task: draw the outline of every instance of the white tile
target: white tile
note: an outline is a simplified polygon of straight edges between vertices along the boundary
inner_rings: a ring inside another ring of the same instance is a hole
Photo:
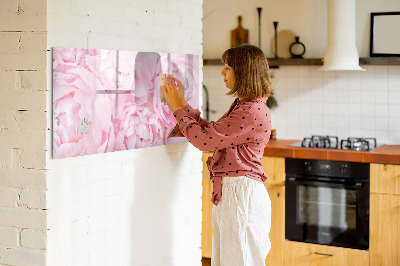
[[[310,82],[310,87],[314,89],[322,88],[324,83],[324,81],[322,77],[311,77]]]
[[[335,89],[330,86],[326,86],[328,87],[324,87],[323,96],[323,101],[326,103],[334,103],[336,100],[336,93]]]
[[[313,101],[311,104],[311,110],[313,115],[316,114],[320,114],[322,117],[323,109],[323,105],[324,105],[323,103],[319,101],[317,102],[318,101]]]
[[[323,117],[321,113],[313,113],[311,116],[311,124],[313,129],[315,128],[322,129],[323,125]]]
[[[388,89],[392,91],[396,91],[400,90],[400,76],[389,76],[388,81]]]
[[[340,116],[347,116],[349,113],[349,106],[348,104],[340,103],[336,103],[336,114]]]
[[[400,131],[400,117],[389,117],[389,130],[394,131]]]
[[[324,131],[322,127],[312,127],[311,132],[310,136],[311,135],[323,135],[324,133]]]
[[[364,129],[363,127],[362,132],[362,133],[360,137],[369,138],[375,137],[374,136],[374,130],[372,129],[366,129],[368,128]]]
[[[299,87],[298,84],[298,78],[296,77],[287,77],[286,80],[286,87],[289,89],[295,89]]]
[[[349,137],[349,129],[347,128],[338,128],[336,131],[336,135],[339,139],[339,141],[338,145],[340,146],[340,141],[341,139],[345,139]]]
[[[360,117],[362,113],[362,105],[359,103],[352,103],[350,104],[349,105],[349,115],[353,116],[357,116]]]
[[[350,91],[355,90],[361,90],[361,80],[353,79],[354,78],[349,78],[348,83],[348,88]]]
[[[386,104],[375,104],[374,108],[375,110],[375,117],[387,117],[389,113],[388,108],[389,110],[389,106]]]
[[[388,107],[388,116],[391,117],[400,117],[400,104],[389,104]]]
[[[388,92],[386,91],[375,91],[374,96],[374,100],[375,104],[387,104],[388,102]]]
[[[389,137],[388,144],[399,145],[400,143],[400,130],[398,131],[389,131]]]
[[[335,78],[335,71],[320,71],[323,73],[323,77],[326,78]]]
[[[311,94],[311,98],[312,102],[321,102],[323,99],[323,89],[319,88],[315,88],[315,90],[314,88]]]
[[[346,103],[346,104],[350,102],[349,97],[349,91],[347,90],[337,90],[336,93],[336,101],[337,105],[339,103]]]
[[[349,90],[348,95],[348,99],[350,103],[361,103],[362,101],[362,91],[360,90]]]
[[[396,91],[390,91],[389,89],[388,96],[388,100],[389,98],[388,103],[391,104],[400,104],[400,90]]]
[[[287,120],[288,126],[297,127],[301,125],[301,122],[299,120],[299,116],[296,114],[290,114],[289,116],[288,114]]]
[[[348,137],[360,137],[362,134],[362,129],[360,128],[349,128],[349,132]]]
[[[400,65],[389,65],[387,71],[388,69],[388,76],[395,76],[400,77]]]
[[[375,125],[375,121],[374,121],[373,117],[369,116],[363,116],[362,119],[362,129],[365,130],[363,129],[373,130]]]
[[[298,75],[298,67],[296,66],[289,66],[285,67],[286,69],[286,77],[297,77]]]
[[[346,116],[340,115],[336,116],[336,127],[341,129],[345,129],[347,130],[349,125],[348,122],[349,121],[348,116]]]
[[[298,77],[307,78],[307,79],[310,78],[311,74],[311,68],[307,66],[302,66],[304,67],[299,67],[298,70],[297,75],[298,73]]]
[[[337,134],[337,129],[334,127],[324,127],[323,132],[321,135],[323,135],[336,136]]]
[[[375,91],[387,91],[388,87],[388,79],[386,78],[375,78],[374,83],[374,87]]]
[[[361,86],[362,90],[373,90],[374,88],[374,81],[373,76],[363,76],[361,82]]]
[[[336,116],[334,115],[324,115],[323,120],[323,129],[327,130],[328,129],[335,128],[336,122]],[[331,134],[333,133],[330,133],[328,130],[329,134]]]
[[[312,78],[315,77],[323,77],[323,71],[320,70],[320,66],[312,66],[314,67],[310,67],[310,75]]]
[[[363,89],[361,94],[362,102],[363,104],[374,103],[374,91],[372,90],[365,90]]]
[[[349,116],[348,119],[349,129],[361,129],[362,127],[362,121],[360,116]]]
[[[341,72],[336,78],[336,85],[335,85],[338,90],[347,90],[349,86],[349,82],[348,73],[346,72]]]
[[[374,117],[374,105],[370,104],[363,104],[362,107],[361,112],[362,110],[362,116],[365,117],[370,117],[370,118]]]
[[[312,107],[310,103],[300,103],[299,105],[298,112],[299,114],[309,116],[312,112]]]
[[[378,78],[387,78],[388,70],[388,66],[386,65],[375,65],[374,68],[374,75],[375,79]]]
[[[388,143],[388,139],[389,133],[388,135],[388,130],[379,130],[375,129],[375,136],[378,144],[386,144]]]
[[[374,127],[375,125],[375,130],[386,130],[386,132],[389,128],[389,121],[388,117],[375,117],[375,122]]]
[[[299,76],[298,79],[298,84],[298,88],[305,88],[309,89],[310,87],[310,83],[311,85],[310,79],[309,77],[305,77]]]
[[[361,75],[362,77],[367,76],[372,76],[374,75],[374,71],[375,67],[374,65],[365,65],[362,67],[366,70],[364,71],[354,71],[357,72],[361,73]]]
[[[323,107],[323,112],[324,116],[329,115],[335,115],[336,113],[336,105],[333,103],[325,103]]]

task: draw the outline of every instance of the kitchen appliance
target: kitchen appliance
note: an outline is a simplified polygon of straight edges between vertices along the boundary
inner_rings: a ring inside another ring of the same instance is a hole
[[[322,136],[314,135],[308,139],[308,137],[304,138],[302,142],[295,143],[288,146],[294,147],[311,148],[339,149],[344,150],[366,151],[370,151],[377,148],[377,147],[382,146],[377,144],[376,138],[350,137],[346,139],[342,139],[339,143],[339,138],[336,136]]]
[[[299,159],[285,158],[286,175],[285,212],[285,236],[287,240],[367,250],[369,245],[369,163]],[[320,142],[329,146],[329,141],[325,139]],[[335,142],[333,146],[338,146],[337,138],[333,138]]]
[[[367,250],[369,246],[369,164],[363,163],[332,161],[297,159],[287,158],[285,163],[286,173],[286,213],[285,234],[287,240]]]

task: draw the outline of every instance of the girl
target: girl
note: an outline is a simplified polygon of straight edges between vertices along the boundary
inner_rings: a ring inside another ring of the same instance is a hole
[[[161,89],[168,105],[179,124],[171,131],[170,137],[184,136],[194,146],[202,151],[214,151],[214,155],[208,158],[207,163],[213,185],[212,201],[214,205],[212,213],[213,235],[212,265],[217,266],[252,266],[265,265],[265,259],[270,249],[269,235],[271,220],[271,204],[269,196],[263,183],[266,179],[261,162],[264,149],[269,140],[271,127],[270,111],[266,105],[266,100],[272,94],[268,63],[264,53],[257,47],[250,45],[244,45],[226,50],[222,56],[222,61],[225,65],[221,72],[225,85],[229,90],[227,95],[232,95],[236,97],[229,110],[216,122],[209,122],[200,117],[200,111],[192,108],[184,99],[184,88],[179,80],[169,76],[167,82]]]

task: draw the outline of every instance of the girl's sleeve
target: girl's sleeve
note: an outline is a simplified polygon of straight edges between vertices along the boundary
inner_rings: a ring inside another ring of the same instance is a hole
[[[200,111],[191,107],[188,103],[184,109],[183,109],[189,117],[193,118],[194,120],[198,122],[200,126],[204,127],[210,125],[208,124],[212,123],[214,122],[209,122],[206,120],[200,117]],[[168,137],[185,137],[185,136],[180,130],[178,123],[176,125],[171,131]]]
[[[262,122],[260,125],[256,124],[257,121],[252,113],[249,109],[238,109],[234,110],[228,115],[217,121],[204,126],[187,114],[186,110],[180,109],[174,112],[174,114],[179,126],[180,132],[188,139],[191,144],[202,151],[208,151],[227,148],[253,141],[253,137],[251,132],[255,132],[255,126],[262,126]]]

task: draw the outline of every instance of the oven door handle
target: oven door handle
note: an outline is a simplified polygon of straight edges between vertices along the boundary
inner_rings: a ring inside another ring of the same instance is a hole
[[[288,176],[287,181],[292,182],[294,182],[306,185],[312,185],[314,186],[322,184],[325,185],[331,185],[329,184],[335,185],[339,185],[347,188],[360,189],[363,187],[363,183],[361,182],[355,182],[357,183],[351,182],[344,182],[326,181],[316,180],[314,181],[306,180],[302,178],[293,177],[289,177]]]

